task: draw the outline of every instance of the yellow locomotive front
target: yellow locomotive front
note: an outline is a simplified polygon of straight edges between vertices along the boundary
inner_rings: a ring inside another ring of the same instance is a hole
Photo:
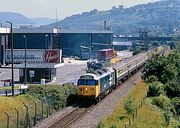
[[[99,87],[99,82],[97,78],[94,74],[84,74],[86,75],[82,75],[78,81],[78,87],[77,94],[80,101],[81,102],[89,102],[94,101],[99,94],[100,86]]]

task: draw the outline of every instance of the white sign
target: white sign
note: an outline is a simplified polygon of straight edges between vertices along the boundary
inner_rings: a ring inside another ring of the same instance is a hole
[[[30,77],[34,77],[35,72],[33,71],[29,71],[29,73]]]
[[[49,50],[41,49],[27,49],[26,56],[26,62],[29,63],[61,63],[61,60],[62,50],[58,49],[47,49]],[[14,49],[13,51],[13,55],[14,63],[16,64],[25,63],[25,50],[23,49]],[[6,49],[6,58],[5,60],[7,64],[11,64],[11,49]]]

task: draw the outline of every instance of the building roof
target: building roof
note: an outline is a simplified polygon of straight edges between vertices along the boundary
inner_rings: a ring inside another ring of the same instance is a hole
[[[34,27],[22,27],[20,28],[13,28],[13,33],[99,33],[99,34],[103,33],[101,34],[106,33],[110,34],[114,33],[110,30],[70,30],[66,29],[50,28]],[[0,33],[10,33],[10,28],[0,28]]]
[[[60,33],[112,33],[110,34],[114,33],[110,30],[70,30],[60,29]]]
[[[42,28],[38,27],[40,28],[36,28],[32,27],[34,28],[13,28],[13,33],[58,33],[58,29],[54,28]]]

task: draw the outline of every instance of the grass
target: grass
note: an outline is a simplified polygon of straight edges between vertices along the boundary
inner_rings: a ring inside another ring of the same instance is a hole
[[[157,107],[152,105],[149,101],[147,98],[146,103],[142,108],[139,113],[138,117],[135,121],[131,127],[132,128],[175,128],[177,127],[177,123],[172,117],[170,123],[168,127],[165,126],[162,113],[160,111]]]
[[[138,81],[136,85],[133,89],[128,96],[124,97],[117,105],[115,108],[114,112],[109,116],[103,120],[101,126],[104,128],[111,128],[109,127],[118,128],[124,128],[126,123],[127,125],[128,123],[128,119],[129,117],[125,110],[123,108],[123,102],[129,98],[127,97],[131,96],[133,99],[136,105],[137,106],[138,106],[145,95],[147,91],[148,88],[146,84],[142,81]],[[151,104],[147,98],[145,101],[145,103],[142,108],[138,112],[138,116],[132,124],[131,128],[165,128],[164,122],[162,114],[158,108],[152,105]],[[168,128],[173,128],[175,125],[175,123],[173,119],[171,119],[171,122]],[[132,117],[131,120],[132,122]]]
[[[24,105],[25,103],[28,107],[29,105],[29,111],[30,117],[34,116],[34,105],[32,101],[32,100],[37,101],[37,100],[28,95],[24,94],[25,95],[21,95],[13,97],[9,97],[1,96],[0,99],[0,124],[1,128],[5,128],[6,126],[7,116],[5,114],[6,111],[10,117],[10,127],[15,127],[16,125],[16,113],[15,108],[18,109],[19,113],[19,115],[20,123],[18,124],[23,124],[23,122],[25,115],[25,109]]]
[[[5,86],[7,87],[2,87],[1,86],[0,91],[5,91],[12,90],[12,87],[11,86]],[[20,88],[20,86],[14,86],[14,90],[19,90]]]
[[[124,98],[118,103],[113,113],[108,117],[103,120],[103,127],[108,128],[114,126],[119,127],[117,128],[123,127],[124,127],[124,126],[128,121],[128,116],[126,112],[123,108],[123,102],[129,97],[127,96]],[[142,99],[145,95],[147,91],[147,87],[144,82],[140,81],[138,81],[136,85],[129,95],[130,96],[132,97],[135,102],[135,105],[138,106]]]
[[[150,103],[147,104],[147,102],[142,108],[139,113],[138,116],[138,117],[135,121],[132,126],[132,128],[160,128],[164,127],[164,124],[162,114],[157,110],[158,109],[150,105]]]

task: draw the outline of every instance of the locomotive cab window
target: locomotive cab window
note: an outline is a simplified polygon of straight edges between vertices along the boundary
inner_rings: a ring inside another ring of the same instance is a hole
[[[78,85],[87,85],[92,86],[93,85],[97,85],[97,81],[95,80],[85,80],[82,79],[78,80]]]

